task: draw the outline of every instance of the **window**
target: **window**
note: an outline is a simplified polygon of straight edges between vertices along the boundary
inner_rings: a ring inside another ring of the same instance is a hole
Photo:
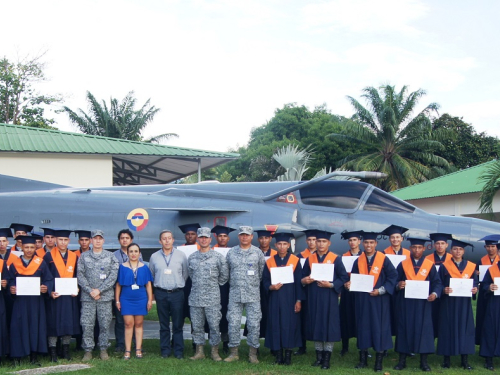
[[[368,186],[366,183],[353,181],[323,181],[300,190],[300,195],[302,203],[308,205],[320,206],[343,209],[354,209],[358,206],[360,198]]]
[[[399,212],[404,212],[411,213],[415,211],[415,207],[379,189],[374,189],[370,195],[364,207],[364,210],[371,211]]]

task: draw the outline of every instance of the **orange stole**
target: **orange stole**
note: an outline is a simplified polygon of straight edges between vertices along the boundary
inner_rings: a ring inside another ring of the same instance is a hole
[[[435,260],[434,253],[433,253],[429,255],[424,258],[429,260],[434,264],[435,264]],[[445,261],[452,258],[451,254],[447,253],[445,255]]]
[[[277,253],[277,251],[271,248],[267,251],[270,251],[270,257],[274,257]],[[262,253],[265,254],[265,252]]]
[[[500,277],[500,270],[497,265],[496,267],[493,266],[488,269],[493,282],[494,284],[494,280],[496,277]]]
[[[304,259],[306,259],[310,256],[311,256],[312,253],[311,252],[307,247],[303,252],[300,253]]]
[[[288,261],[287,262],[286,266],[292,266],[293,268],[293,270],[294,272],[299,261],[299,258],[296,256],[292,254],[291,254]],[[272,268],[277,267],[277,266],[274,255],[266,261],[267,266],[269,270]]]
[[[50,253],[54,262],[60,278],[73,278],[77,259],[77,255],[71,251],[67,250],[68,257],[66,266],[64,263],[64,261],[58,249],[57,248],[53,248]]]
[[[41,248],[37,249],[35,253],[38,257],[43,258],[45,256],[46,252],[44,248]]]
[[[2,259],[0,259],[0,274],[3,270],[4,260]]]
[[[396,255],[394,250],[393,250],[392,246],[390,246],[384,250],[384,253],[390,255]],[[410,252],[408,249],[402,248],[402,254],[399,255],[404,255],[408,258],[409,258],[411,253]]]
[[[348,251],[341,256],[360,256],[358,255],[362,253],[360,250],[356,255],[352,255],[350,250]]]
[[[481,265],[493,265],[497,264],[500,260],[499,256],[497,255],[496,255],[494,260],[492,264],[490,258],[488,255],[485,255],[485,256],[481,258]]]
[[[78,250],[74,251],[74,254],[79,258],[81,255],[81,250]]]
[[[30,263],[26,268],[21,258],[16,258],[13,263],[17,271],[17,273],[26,276],[30,276],[34,274],[38,269],[42,263],[43,259],[35,255]]]
[[[408,280],[412,280],[425,281],[430,272],[434,264],[429,260],[425,258],[419,270],[415,275],[414,264],[412,258],[408,258],[402,262],[402,266],[406,276]]]
[[[325,259],[323,260],[323,264],[327,263],[332,264],[334,263],[337,257],[337,255],[331,252],[328,252],[326,255]],[[317,255],[317,252],[316,252],[313,254],[308,258],[309,264],[311,267],[311,271],[312,269],[312,264],[315,263],[319,263]]]
[[[452,258],[448,258],[443,264],[453,279],[454,278],[462,278],[466,279],[471,278],[474,274],[476,266],[475,264],[469,261],[467,261],[467,265],[464,270],[465,271],[460,272],[452,260]]]
[[[365,253],[361,254],[358,259],[358,267],[360,274],[370,275],[374,275],[374,287],[377,283],[382,269],[385,258],[385,254],[380,252],[376,251],[374,256],[375,258],[372,265],[370,272],[368,272],[368,261],[367,257]]]
[[[16,258],[18,258],[17,256],[11,253],[10,253],[8,258],[7,261],[7,268],[9,268],[14,262]]]

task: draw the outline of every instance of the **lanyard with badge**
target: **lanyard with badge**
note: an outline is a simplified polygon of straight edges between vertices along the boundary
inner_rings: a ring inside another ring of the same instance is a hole
[[[169,267],[173,255],[174,249],[172,249],[172,250],[169,257],[168,262],[167,259],[162,249],[162,253],[161,253],[165,261],[167,267],[164,271],[164,274],[169,275],[173,274],[172,273],[172,271]]]
[[[255,271],[251,269],[253,265],[254,264],[250,263],[248,264],[249,268],[247,271],[247,275],[249,276],[253,276],[255,275]]]
[[[131,271],[132,269],[134,279],[134,283],[131,287],[132,290],[137,290],[139,289],[139,285],[137,285],[137,279],[138,267],[134,269],[134,267],[133,269],[129,260],[129,264]]]

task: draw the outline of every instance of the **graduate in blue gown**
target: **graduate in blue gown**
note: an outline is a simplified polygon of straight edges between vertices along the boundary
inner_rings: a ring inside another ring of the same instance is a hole
[[[339,295],[348,279],[348,275],[346,271],[341,258],[329,250],[331,244],[330,240],[332,233],[318,230],[316,233],[316,244],[317,248],[316,252],[308,257],[304,265],[302,284],[307,286],[307,307],[308,311],[306,321],[306,339],[315,342],[316,360],[311,366],[321,366],[322,370],[330,368],[330,361],[334,342],[341,340],[339,304]],[[318,263],[321,264],[334,264],[334,273],[331,280],[316,280],[310,276],[313,266]]]
[[[453,238],[451,245],[451,252],[452,258],[445,261],[441,266],[439,270],[439,275],[443,285],[443,293],[441,299],[439,329],[437,349],[437,354],[444,356],[443,368],[451,368],[450,356],[461,355],[461,366],[467,370],[473,369],[468,362],[468,355],[475,353],[475,334],[474,319],[471,301],[471,297],[458,297],[449,295],[453,290],[449,287],[451,278],[458,278],[473,279],[473,287],[471,291],[473,295],[477,293],[477,277],[475,271],[476,265],[464,259],[465,247],[471,245]]]
[[[36,247],[35,242],[35,238],[30,236],[19,236],[15,238],[22,241],[23,251],[24,255],[16,259],[10,267],[9,272],[10,276],[9,285],[10,292],[15,296],[12,314],[11,327],[10,332],[15,333],[11,335],[11,356],[17,362],[23,357],[30,355],[30,362],[36,365],[40,365],[37,359],[37,353],[47,353],[47,333],[45,304],[48,297],[53,290],[53,278],[46,263],[40,258],[35,255]],[[40,277],[40,295],[17,296],[16,279],[24,277]]]
[[[420,367],[422,371],[432,371],[427,361],[427,355],[435,352],[432,316],[432,305],[441,294],[442,284],[433,262],[423,257],[426,239],[408,238],[411,244],[410,250],[411,256],[397,266],[398,277],[398,283],[396,289],[400,291],[396,294],[395,307],[399,316],[396,331],[396,340],[395,349],[399,354],[399,363],[393,368],[400,371],[406,367],[406,357],[411,353],[420,353]],[[429,288],[426,294],[428,299],[406,298],[405,293],[406,284],[408,280],[423,281],[429,281]]]
[[[355,298],[356,310],[357,342],[358,349],[360,349],[359,362],[354,368],[363,368],[367,366],[367,351],[371,346],[376,352],[374,371],[382,371],[383,352],[393,347],[391,331],[391,296],[394,292],[397,279],[397,272],[389,259],[382,253],[376,250],[378,233],[372,232],[362,232],[364,253],[355,261],[351,274],[366,274],[373,275],[375,283],[372,292],[356,292]]]
[[[7,263],[2,259],[0,259],[1,285],[2,290],[0,294],[0,364],[3,357],[4,356],[9,354],[9,338],[7,326],[7,317],[6,306],[4,300],[4,296],[8,290],[7,286],[8,282],[9,275],[7,267]]]
[[[299,258],[292,254],[288,253],[291,238],[293,238],[293,234],[289,233],[276,233],[272,236],[276,239],[277,254],[267,260],[265,268],[264,266],[262,281],[263,285],[268,294],[268,311],[262,312],[268,316],[266,328],[265,346],[276,353],[276,357],[275,364],[291,365],[292,348],[299,347],[302,342],[300,319],[300,314],[302,303],[306,299],[301,282],[302,276],[302,269]],[[294,282],[285,284],[279,283],[272,284],[271,269],[277,267],[291,267],[293,270],[293,276]],[[283,348],[286,354],[283,357]]]
[[[486,273],[480,287],[484,293],[484,297],[487,302],[485,310],[482,331],[479,355],[486,358],[485,368],[492,371],[494,370],[493,363],[493,357],[500,357],[500,295],[494,295],[495,291],[499,290],[500,283],[495,283],[495,278],[500,278],[500,263],[491,266]]]
[[[62,344],[62,359],[71,360],[69,348],[72,335],[81,335],[80,318],[80,311],[78,291],[73,295],[60,295],[54,290],[51,294],[46,304],[47,324],[47,331],[49,339],[49,352],[52,362],[58,362],[56,348],[57,338],[61,338]],[[53,232],[56,239],[56,246],[46,253],[43,258],[54,278],[76,278],[76,272],[78,255],[68,250],[68,246],[70,242],[69,238],[71,231],[67,230],[54,230]]]

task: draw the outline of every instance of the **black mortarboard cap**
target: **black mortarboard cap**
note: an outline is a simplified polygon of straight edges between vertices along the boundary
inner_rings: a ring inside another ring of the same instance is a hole
[[[258,237],[267,236],[265,237],[270,237],[272,236],[272,232],[267,230],[257,230],[255,231],[258,235]]]
[[[280,241],[290,242],[293,237],[294,239],[294,235],[291,233],[274,233],[272,237],[274,238],[276,242],[282,242]]]
[[[33,227],[33,226],[25,224],[16,223],[12,223],[10,227],[10,228],[14,230],[14,232],[19,231],[23,231],[27,233],[32,231]]]
[[[484,241],[486,245],[498,245],[498,243],[500,240],[500,235],[489,235],[480,239],[479,241]]]
[[[74,231],[69,230],[65,230],[59,229],[53,231],[55,237],[70,237],[70,234]]]
[[[380,233],[383,235],[390,236],[394,234],[401,234],[401,235],[407,231],[409,229],[401,226],[393,225],[391,225],[385,229]]]
[[[302,231],[305,233],[306,238],[312,237],[316,237],[317,230],[315,229],[310,229]]]
[[[78,235],[79,238],[91,238],[91,231],[85,230],[77,230],[73,232]]]
[[[472,244],[461,241],[456,239],[452,239],[451,245],[452,247],[456,246],[464,248],[468,246],[473,246]]]
[[[331,236],[335,234],[335,233],[327,231],[319,230],[317,230],[316,233],[316,239],[325,239],[330,240]]]
[[[32,236],[27,236],[22,235],[15,237],[16,241],[19,240],[23,243],[21,244],[36,244],[36,237]]]
[[[12,237],[12,232],[11,228],[0,228],[0,237]]]
[[[217,225],[211,229],[211,233],[215,233],[216,235],[223,234],[228,234],[236,229],[220,225]]]
[[[425,243],[431,240],[427,239],[421,238],[418,238],[410,237],[406,239],[409,241],[410,241],[411,246],[416,245],[420,245],[425,246]]]
[[[191,231],[193,232],[197,232],[197,229],[201,227],[198,223],[191,223],[193,224],[189,224],[179,225],[179,228],[184,234]]]
[[[429,235],[431,240],[435,242],[438,241],[445,241],[451,240],[453,239],[451,234],[443,233],[430,233]]]
[[[341,233],[341,239],[346,240],[353,237],[360,238],[362,237],[362,232],[360,231],[353,231],[347,232],[349,231],[345,231]]]
[[[42,229],[44,232],[44,236],[55,236],[54,234],[55,230],[51,228],[39,228]]]
[[[379,232],[368,232],[362,231],[361,233],[363,241],[364,240],[377,240],[377,239],[380,234]]]

